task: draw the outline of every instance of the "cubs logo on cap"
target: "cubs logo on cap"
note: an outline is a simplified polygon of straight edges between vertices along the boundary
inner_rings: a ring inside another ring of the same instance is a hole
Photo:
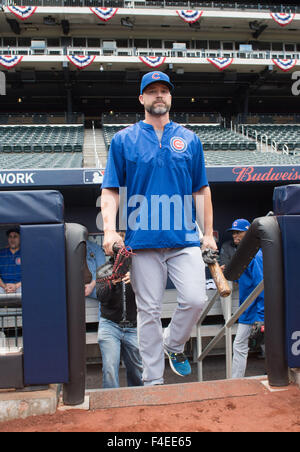
[[[179,153],[180,153],[184,152],[187,148],[187,144],[186,142],[183,138],[179,137],[172,137],[170,141],[170,145],[173,151]]]
[[[249,229],[250,225],[249,221],[245,219],[237,219],[232,223],[232,227],[227,230],[228,231],[246,231]]]
[[[171,91],[174,89],[174,85],[172,84],[168,75],[162,72],[158,71],[153,71],[145,74],[142,79],[140,89],[140,94],[143,94],[143,92],[147,86],[151,84],[156,82],[160,82],[165,84],[168,85],[168,86]]]

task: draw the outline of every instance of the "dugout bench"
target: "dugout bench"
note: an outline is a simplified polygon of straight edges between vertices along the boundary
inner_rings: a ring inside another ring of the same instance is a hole
[[[56,190],[0,191],[0,225],[9,227],[15,225],[20,226],[21,250],[22,298],[21,296],[23,348],[13,353],[0,353],[0,388],[21,388],[38,385],[63,384],[63,400],[65,405],[76,405],[84,402],[85,384],[85,318],[84,273],[86,261],[86,248],[87,230],[79,224],[64,224],[64,204],[62,195]],[[9,307],[11,302],[15,308],[18,301],[4,295],[0,299],[0,308]]]

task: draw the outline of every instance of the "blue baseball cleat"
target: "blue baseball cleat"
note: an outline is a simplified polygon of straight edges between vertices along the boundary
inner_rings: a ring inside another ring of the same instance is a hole
[[[165,350],[166,355],[168,356],[171,368],[175,374],[176,373],[178,375],[183,377],[191,374],[191,367],[188,360],[184,354],[185,353],[175,353],[169,352]]]

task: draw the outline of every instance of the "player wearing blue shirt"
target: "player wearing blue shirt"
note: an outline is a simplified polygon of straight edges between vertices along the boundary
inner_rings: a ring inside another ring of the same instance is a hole
[[[21,292],[21,267],[20,236],[20,232],[19,228],[12,228],[7,231],[8,247],[4,248],[0,250],[0,293],[17,293]]]
[[[240,317],[237,332],[233,346],[233,354],[232,377],[235,378],[240,378],[244,377],[247,365],[248,351],[248,342],[252,327],[255,322],[264,322],[264,292],[262,292],[244,312]],[[239,288],[239,300],[240,306],[263,279],[263,257],[262,252],[260,249],[238,280]],[[234,243],[238,246],[249,228],[250,224],[246,219],[238,219],[234,221],[230,230],[233,234]]]
[[[144,75],[141,83],[139,100],[145,110],[145,120],[123,130],[115,135],[111,144],[102,187],[101,207],[104,227],[104,240],[103,244],[106,254],[112,254],[113,243],[123,244],[122,239],[116,231],[116,220],[121,198],[126,198],[118,217],[126,216],[127,223],[125,243],[135,251],[132,261],[131,280],[136,296],[139,345],[144,367],[143,378],[145,385],[162,384],[164,369],[164,352],[168,355],[172,369],[180,376],[188,375],[192,370],[183,352],[185,343],[189,339],[192,328],[199,318],[206,299],[204,266],[195,219],[200,221],[204,233],[202,243],[203,248],[217,249],[213,236],[211,195],[206,176],[203,151],[201,141],[194,133],[169,119],[173,86],[167,74],[158,71],[154,71]],[[163,336],[160,317],[162,301],[168,274],[178,290],[178,305],[170,323]]]

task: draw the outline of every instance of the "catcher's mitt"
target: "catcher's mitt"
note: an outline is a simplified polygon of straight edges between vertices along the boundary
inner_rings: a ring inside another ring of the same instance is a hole
[[[260,322],[256,321],[252,326],[251,332],[249,337],[249,341],[248,343],[250,351],[256,351],[260,350],[260,346],[264,343],[264,322]]]
[[[106,283],[110,285],[111,281],[123,278],[130,269],[132,255],[134,255],[131,249],[129,249],[126,247],[120,247],[116,245],[113,245],[114,257],[98,268],[96,272],[96,283]]]

